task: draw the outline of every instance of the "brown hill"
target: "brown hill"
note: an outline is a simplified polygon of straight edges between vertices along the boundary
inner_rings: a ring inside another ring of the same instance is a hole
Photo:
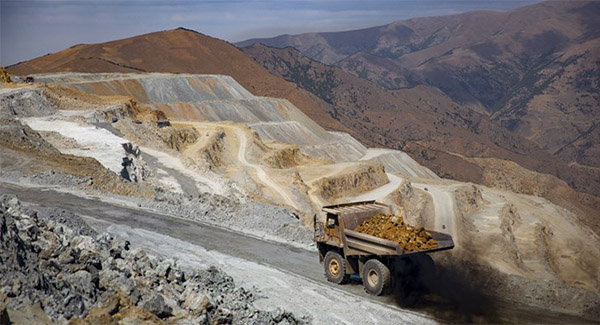
[[[389,96],[383,89],[372,84],[358,84],[364,80],[353,77],[354,86],[348,88],[344,99],[334,90],[336,108],[326,102],[334,103],[333,99],[305,86],[319,97],[269,72],[230,44],[189,30],[178,29],[143,35],[127,39],[92,45],[78,45],[60,52],[42,57],[10,67],[8,71],[17,74],[64,71],[99,72],[130,72],[134,71],[207,73],[231,75],[245,87],[256,95],[287,98],[320,124],[331,129],[350,130],[352,134],[370,143],[405,149],[418,157],[443,176],[480,182],[483,174],[477,165],[467,162],[447,152],[456,152],[477,157],[498,157],[517,161],[527,168],[548,172],[568,181],[570,185],[589,184],[589,179],[600,179],[578,174],[576,175],[538,154],[535,148],[499,128],[495,128],[479,115],[465,109],[430,88],[420,87],[405,95],[406,90],[399,91],[393,96]],[[594,169],[584,169],[590,173],[596,173]],[[365,97],[365,90],[374,94]],[[352,77],[346,73],[342,80]]]
[[[334,120],[329,113],[333,108],[312,94],[277,76],[271,74],[248,57],[234,46],[224,41],[210,37],[194,31],[178,28],[178,29],[152,33],[125,39],[98,44],[80,44],[56,53],[40,57],[8,67],[10,74],[21,75],[37,73],[72,71],[77,72],[155,72],[217,74],[230,75],[247,89],[256,95],[287,99],[325,127],[336,130],[345,130],[338,121]]]
[[[509,186],[518,193],[534,194],[528,181],[536,186],[535,194],[543,196],[556,203],[571,209],[575,206],[581,207],[579,215],[586,216],[586,223],[591,225],[600,207],[600,198],[575,192],[562,181],[537,182],[536,179],[553,179],[549,176],[524,170],[520,165],[528,169],[559,176],[582,189],[592,192],[597,184],[589,179],[589,175],[558,160],[529,141],[513,134],[508,130],[489,120],[488,116],[457,104],[438,90],[423,86],[393,91],[387,90],[373,83],[350,74],[337,67],[326,65],[311,59],[291,47],[280,49],[255,44],[242,50],[271,72],[295,83],[333,105],[336,118],[353,131],[356,136],[382,146],[404,150],[421,163],[435,171],[439,176],[505,188]],[[488,161],[509,160],[519,163],[505,168],[492,167]],[[556,195],[559,188],[565,193],[570,192],[569,197]]]
[[[455,101],[482,113],[493,114],[492,119],[512,132],[533,142],[550,154],[575,168],[600,169],[598,132],[597,127],[600,122],[600,50],[600,2],[562,1],[550,1],[505,12],[472,12],[450,16],[419,18],[396,22],[384,26],[344,32],[285,35],[270,39],[258,39],[242,42],[237,45],[247,45],[257,42],[276,47],[293,46],[309,57],[328,64],[334,64],[355,75],[375,82],[389,89],[412,87],[419,84],[431,85],[441,90]],[[599,174],[590,174],[592,180],[600,178]],[[594,188],[600,191],[600,184],[596,182]]]
[[[297,84],[316,95],[334,107],[334,117],[354,130],[362,129],[378,135],[382,139],[371,138],[372,141],[386,146],[395,146],[400,141],[417,142],[434,150],[454,152],[469,156],[502,158],[516,161],[530,168],[539,168],[553,164],[551,157],[531,143],[512,134],[507,130],[488,120],[487,116],[457,104],[438,90],[425,86],[421,86],[395,91],[389,91],[371,82],[357,77],[334,66],[328,66],[308,58],[294,48],[277,49],[256,44],[242,50],[271,72]],[[362,134],[362,138],[374,135]],[[528,160],[533,155],[536,159]]]

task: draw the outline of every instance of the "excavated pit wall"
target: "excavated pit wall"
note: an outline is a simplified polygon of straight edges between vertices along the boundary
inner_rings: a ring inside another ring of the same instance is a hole
[[[334,200],[342,196],[351,196],[360,193],[366,192],[384,185],[389,181],[382,164],[369,164],[356,167],[356,169],[335,176],[327,177],[317,180],[313,186],[319,190],[322,197],[327,200]]]
[[[342,161],[358,160],[366,152],[366,148],[348,134],[326,131],[287,100],[253,96],[231,77],[218,75],[161,74],[157,73],[147,74],[97,74],[66,73],[35,75],[36,80],[42,82],[54,82],[61,85],[89,93],[108,95],[132,96],[144,105],[164,111],[168,117],[174,120],[219,121],[231,121],[249,124],[263,139],[298,144],[306,154]]]
[[[0,158],[0,180],[11,183],[35,186],[58,186],[66,190],[82,193],[97,195],[184,218],[198,220],[215,224],[257,236],[285,242],[290,240],[307,248],[311,242],[310,230],[305,227],[292,211],[285,208],[249,201],[234,195],[230,197],[207,193],[195,193],[193,196],[167,192],[160,187],[125,181],[118,175],[109,171],[92,158],[71,156],[63,154],[31,128],[15,119],[13,113],[8,110],[2,110],[0,116],[0,150],[2,154]],[[176,128],[158,129],[160,134],[149,130],[149,124],[124,123],[130,117],[126,111],[121,116],[119,112],[131,109],[123,106],[119,109],[109,108],[111,112],[119,117],[119,123],[114,123],[141,132],[134,135],[159,143],[164,143],[165,147],[184,149],[201,136],[192,128]],[[38,99],[31,101],[20,101],[15,105],[15,109],[25,115],[50,114],[56,112],[56,106],[49,106],[47,111],[36,111],[50,102],[44,95],[35,88],[27,88],[17,91],[19,96],[27,98],[31,96]],[[90,118],[96,122],[103,121],[106,117],[103,112],[90,111]],[[12,101],[14,99],[1,95],[0,100]],[[118,151],[125,155],[123,148],[119,145]]]
[[[460,303],[477,305],[477,297],[492,297],[562,313],[573,314],[592,320],[600,318],[599,253],[596,244],[599,240],[589,231],[569,219],[568,212],[538,198],[503,192],[472,184],[455,184],[449,190],[453,195],[455,207],[453,240],[456,246],[451,251],[432,254],[440,270],[440,279],[432,285],[449,299]],[[403,204],[412,225],[433,229],[438,225],[429,193],[435,185],[431,184],[427,191],[417,191],[409,183],[402,188]],[[459,294],[464,289],[464,296]]]

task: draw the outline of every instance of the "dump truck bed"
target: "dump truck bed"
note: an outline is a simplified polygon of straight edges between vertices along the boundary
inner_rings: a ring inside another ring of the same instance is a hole
[[[390,206],[373,201],[364,201],[345,204],[326,206],[322,208],[324,212],[338,216],[340,232],[343,234],[341,239],[344,249],[346,255],[403,255],[423,253],[428,253],[450,249],[454,247],[453,239],[450,235],[432,231],[428,231],[437,242],[438,248],[415,251],[403,251],[399,243],[354,231],[363,221],[379,213],[392,214],[393,212]]]

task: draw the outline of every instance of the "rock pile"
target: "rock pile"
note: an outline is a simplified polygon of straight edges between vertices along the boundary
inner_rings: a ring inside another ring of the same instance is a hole
[[[130,143],[123,143],[122,145],[125,151],[125,157],[123,157],[122,165],[121,176],[125,179],[132,182],[141,182],[147,179],[152,176],[151,170],[143,160],[139,147],[137,145]]]
[[[354,230],[356,231],[381,238],[393,241],[399,243],[402,250],[407,251],[419,251],[437,248],[439,244],[432,238],[431,234],[426,231],[421,227],[417,228],[405,224],[403,218],[398,216],[390,215],[379,213],[367,219]]]
[[[49,209],[34,211],[24,209],[14,196],[3,195],[0,199],[0,309],[3,319],[8,317],[13,321],[41,323],[50,321],[62,323],[69,321],[75,324],[125,322],[200,324],[250,323],[261,324],[294,324],[308,322],[308,319],[296,319],[292,314],[278,309],[274,312],[259,310],[252,304],[255,298],[253,292],[236,286],[232,278],[214,267],[202,270],[181,269],[175,261],[158,258],[151,258],[142,250],[132,248],[129,242],[116,239],[105,233],[92,238],[96,234],[79,216]],[[39,313],[30,312],[38,308]]]

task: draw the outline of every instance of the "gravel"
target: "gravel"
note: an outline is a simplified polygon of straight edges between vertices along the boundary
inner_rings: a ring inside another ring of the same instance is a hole
[[[298,319],[290,313],[279,309],[272,312],[257,309],[253,304],[257,293],[237,286],[229,275],[214,267],[200,270],[184,269],[175,261],[158,257],[153,259],[140,249],[132,249],[129,243],[105,233],[98,235],[78,216],[64,210],[48,208],[37,211],[23,208],[16,197],[4,194],[0,199],[0,313],[3,318],[20,315],[19,310],[27,312],[34,306],[39,306],[48,318],[38,317],[35,322],[50,321],[64,323],[70,320],[76,323],[117,322],[170,322],[188,324],[296,324],[310,322],[306,317]],[[20,319],[10,319],[16,322]]]
[[[160,187],[155,188],[156,194],[153,198],[129,197],[106,193],[91,192],[88,185],[90,180],[76,177],[51,170],[46,172],[30,175],[15,171],[0,171],[0,180],[21,185],[28,184],[38,186],[57,186],[78,195],[87,193],[95,196],[100,195],[103,200],[113,201],[123,205],[146,209],[175,216],[181,218],[203,222],[220,227],[227,228],[250,235],[270,240],[289,244],[304,248],[314,247],[312,239],[312,230],[304,225],[297,214],[288,208],[261,203],[246,199],[231,198],[216,194],[202,193],[196,196],[190,196],[168,191]]]
[[[176,193],[163,191],[158,191],[157,195],[151,200],[126,198],[130,201],[134,201],[138,207],[149,209],[187,219],[195,220],[230,229],[270,240],[291,244],[305,248],[312,247],[312,230],[305,226],[294,211],[287,208],[265,204],[249,200],[240,200],[210,193],[202,193],[196,197],[191,197]]]

